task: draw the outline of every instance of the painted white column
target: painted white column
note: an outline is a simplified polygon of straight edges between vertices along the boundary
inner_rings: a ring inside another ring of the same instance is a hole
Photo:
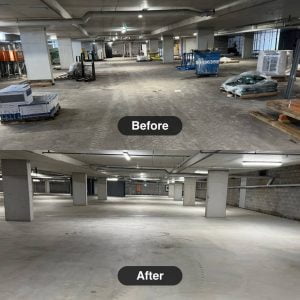
[[[71,38],[58,38],[58,47],[59,51],[60,63],[62,69],[69,69],[70,66],[73,62],[74,64],[75,58],[73,57],[73,53],[72,42]]]
[[[50,193],[50,181],[49,180],[45,180],[45,193],[48,194]]]
[[[227,198],[228,182],[228,178],[229,172],[224,170],[225,171],[219,170],[210,170],[208,174],[206,205],[205,216],[209,218],[210,217],[226,217],[226,204]]]
[[[199,30],[197,31],[196,42],[196,46],[198,50],[202,50],[213,49],[214,47],[214,33],[213,29],[206,29],[204,30]]]
[[[251,58],[252,56],[253,49],[254,33],[248,33],[244,35],[243,40],[243,44],[241,56],[246,59],[247,58]]]
[[[105,49],[105,45],[104,41],[99,41],[101,42],[97,42],[96,45],[97,51],[97,55],[99,59],[104,59],[106,58],[105,54],[106,56]]]
[[[107,200],[107,178],[97,178],[97,190],[98,200]]]
[[[5,216],[6,221],[33,221],[33,199],[32,201],[33,193],[32,186],[31,169],[30,162],[23,160],[1,160],[2,167],[3,185]]]
[[[246,188],[242,188],[240,189],[239,206],[241,208],[246,208]],[[241,180],[241,187],[246,187],[247,185],[247,177],[242,177]]]
[[[132,57],[132,42],[129,42],[128,45],[129,52],[129,56]]]
[[[174,40],[172,36],[164,36],[163,39],[163,62],[166,63],[172,63],[174,60]]]
[[[177,201],[182,201],[182,200],[183,184],[180,182],[175,182],[174,187],[174,200]]]
[[[85,206],[88,204],[87,199],[87,175],[83,173],[73,173],[72,176],[73,199],[73,204],[76,206]]]
[[[152,53],[156,53],[160,50],[158,50],[159,46],[159,41],[157,40],[150,40],[149,43],[149,52]]]
[[[50,56],[48,46],[46,32],[44,27],[19,27],[22,46],[27,73],[27,77],[29,81],[33,81],[48,80],[54,82],[52,71]]]
[[[80,57],[82,52],[82,50],[81,41],[73,40],[72,41],[72,49],[73,57],[73,61],[76,61],[76,57]]]
[[[168,197],[170,198],[174,198],[174,183],[170,183],[169,186]]]
[[[196,178],[190,177],[185,177],[184,182],[184,192],[183,205],[186,206],[195,206],[196,190]]]

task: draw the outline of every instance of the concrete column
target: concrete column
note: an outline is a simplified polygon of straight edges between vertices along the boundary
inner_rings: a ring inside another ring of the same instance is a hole
[[[132,42],[129,42],[128,45],[129,52],[129,56],[132,57]]]
[[[163,39],[163,62],[166,63],[172,63],[174,60],[174,41],[172,36],[164,36]]]
[[[107,178],[98,178],[97,181],[97,190],[98,200],[107,200]]]
[[[33,202],[32,198],[33,192],[32,188],[31,169],[30,162],[23,160],[1,160],[2,167],[3,185],[4,198],[5,216],[6,221],[33,221]]]
[[[149,52],[152,53],[157,53],[158,51],[159,45],[159,41],[157,40],[150,40],[149,43]]]
[[[106,57],[105,46],[105,42],[103,41],[99,42],[97,42],[96,45],[97,51],[97,55],[99,59],[105,59]]]
[[[72,176],[73,199],[73,204],[77,206],[85,206],[88,204],[87,201],[87,175],[83,173],[73,173]]]
[[[245,188],[241,188],[240,190],[239,205],[240,208],[246,208],[246,190]],[[241,187],[246,187],[247,185],[247,177],[242,177],[241,180]]]
[[[70,66],[75,60],[73,56],[73,53],[72,42],[71,38],[58,38],[59,55],[60,59],[60,64],[62,69],[69,69]]]
[[[72,46],[73,60],[76,61],[76,57],[78,57],[79,56],[80,58],[82,50],[81,41],[72,40]]]
[[[28,80],[33,81],[38,80],[49,80],[54,82],[52,71],[51,62],[48,48],[46,32],[44,27],[19,27],[25,63],[27,72],[27,76]]]
[[[206,29],[204,30],[199,30],[197,31],[196,42],[196,46],[198,50],[202,50],[213,49],[214,47],[214,31],[211,29]]]
[[[50,181],[49,180],[45,180],[45,193],[48,194],[50,193]]]
[[[169,186],[168,197],[170,198],[174,198],[174,183],[170,183]]]
[[[242,49],[242,53],[241,54],[242,58],[250,58],[252,57],[253,47],[254,33],[248,33],[244,35],[244,41]]]
[[[176,182],[174,186],[174,200],[177,201],[182,201],[182,200],[183,184],[180,182]]]
[[[123,56],[125,59],[126,55],[126,44],[124,41],[123,48]]]
[[[195,206],[196,188],[196,178],[189,177],[185,177],[184,186],[184,192],[183,205],[186,206]]]
[[[209,171],[208,176],[207,191],[206,202],[206,206],[205,217],[226,217],[226,205],[227,197],[228,181],[228,177],[229,171],[224,171],[212,170],[214,171]]]

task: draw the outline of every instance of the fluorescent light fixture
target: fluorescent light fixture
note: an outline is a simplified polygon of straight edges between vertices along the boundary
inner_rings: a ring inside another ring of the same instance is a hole
[[[180,40],[180,37],[179,36],[175,36],[174,39],[176,40]]]
[[[40,182],[40,180],[38,179],[33,179],[33,182]]]
[[[118,181],[118,178],[107,178],[107,181],[116,182]]]
[[[0,180],[1,181],[4,179],[1,177]]]
[[[143,17],[142,13],[141,15],[140,13],[138,16],[139,19],[142,19]]]
[[[127,32],[126,29],[122,29],[121,33],[124,34]]]
[[[124,151],[123,154],[123,155],[127,161],[130,161],[131,159],[131,157],[128,152]]]
[[[198,174],[208,174],[208,171],[206,170],[197,170],[193,173]]]
[[[271,167],[282,166],[282,162],[278,161],[244,161],[242,162],[243,166],[256,167],[260,167],[269,166]]]
[[[196,32],[192,34],[195,36],[197,36],[199,34]]]

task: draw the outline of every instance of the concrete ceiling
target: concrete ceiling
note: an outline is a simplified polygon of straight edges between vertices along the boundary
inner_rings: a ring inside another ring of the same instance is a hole
[[[229,170],[231,175],[241,174],[247,172],[267,169],[271,169],[273,166],[257,166],[251,167],[243,165],[243,161],[256,161],[264,163],[269,162],[281,162],[283,166],[296,165],[300,165],[300,153],[252,153],[239,152],[235,153],[226,152],[186,151],[129,151],[131,161],[126,160],[122,150],[114,151],[110,151],[106,150],[95,153],[64,153],[36,151],[0,151],[0,159],[23,159],[30,160],[32,169],[36,168],[41,172],[51,172],[57,174],[70,175],[74,172],[83,172],[93,177],[121,176],[126,178],[133,177],[140,178],[142,176],[149,178],[167,179],[189,175],[204,177],[195,173],[198,170],[204,171],[216,169],[222,169]]]
[[[114,0],[110,1],[105,0],[99,1],[93,0],[87,1],[79,0],[75,1],[67,0],[30,0],[26,1],[16,0],[0,0],[0,22],[1,30],[8,32],[18,32],[18,26],[11,23],[8,27],[6,21],[43,20],[56,20],[61,22],[46,26],[49,33],[76,38],[86,37],[80,30],[72,25],[72,20],[76,21],[84,29],[88,32],[91,38],[109,36],[121,31],[123,24],[128,28],[128,34],[154,36],[158,37],[162,34],[185,35],[191,35],[196,29],[207,28],[212,28],[216,31],[233,29],[238,27],[276,21],[289,18],[294,18],[294,23],[300,16],[300,0],[255,0],[251,1],[241,0],[227,0],[223,1],[217,0],[208,1],[200,0],[175,1],[165,0],[132,1],[127,0],[123,1]],[[103,14],[83,19],[88,12],[101,12]],[[285,23],[277,23],[277,26],[284,26],[289,22],[285,19]],[[140,12],[143,16],[142,20],[137,17]],[[115,12],[113,14],[107,15],[102,12]],[[137,14],[123,14],[130,11]],[[71,19],[68,25],[63,22]],[[148,11],[142,12],[143,8]],[[165,11],[170,9],[174,12]],[[214,9],[215,13],[211,13]]]

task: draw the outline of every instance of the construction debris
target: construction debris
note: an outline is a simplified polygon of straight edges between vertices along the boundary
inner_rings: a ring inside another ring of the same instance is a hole
[[[225,81],[220,88],[221,90],[226,92],[232,95],[245,98],[267,96],[272,96],[277,94],[277,87],[278,85],[276,81],[269,79],[269,77],[263,75],[258,72],[246,72],[236,76],[232,77]]]

